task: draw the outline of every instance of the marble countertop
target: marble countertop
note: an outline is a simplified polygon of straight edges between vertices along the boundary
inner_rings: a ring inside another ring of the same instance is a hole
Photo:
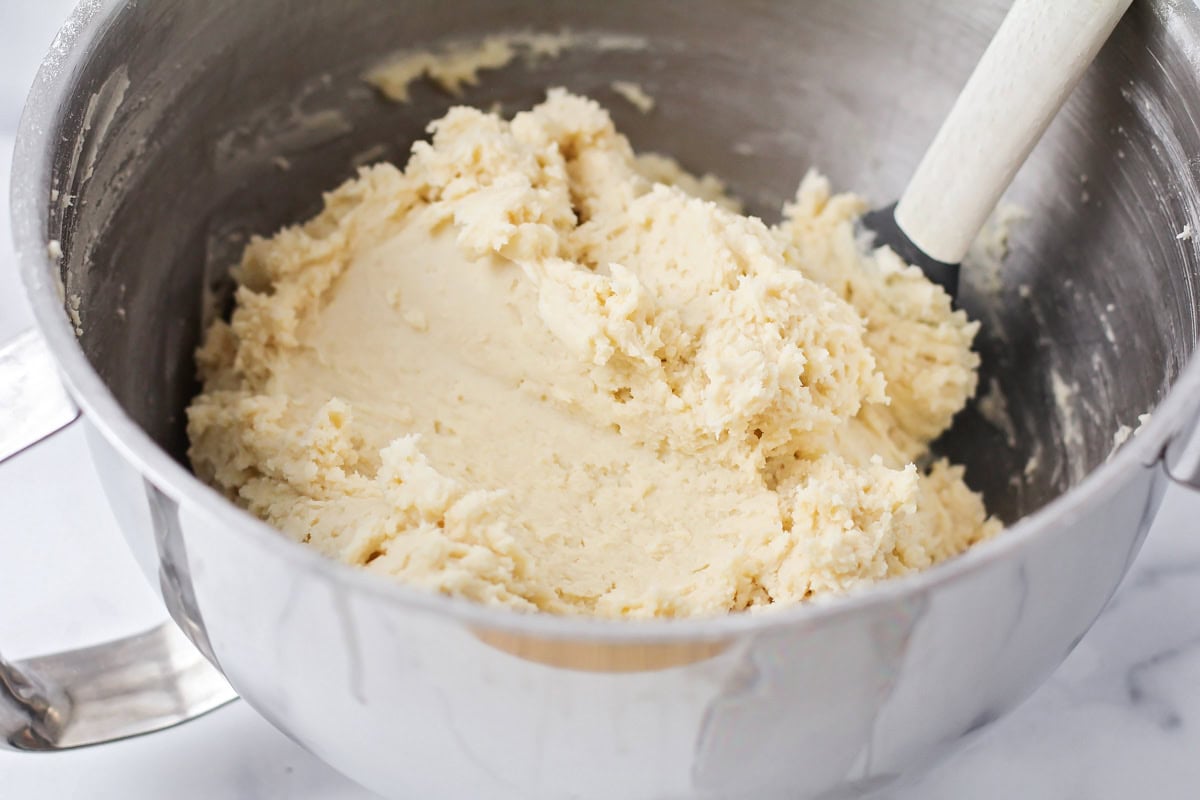
[[[1160,800],[1200,797],[1200,536],[1194,521],[1200,516],[1200,496],[1173,489],[1135,567],[1097,623],[1051,680],[1012,714],[982,732],[956,756],[892,795],[893,800],[1110,799],[1144,796]],[[105,502],[79,430],[71,429],[0,470],[0,512],[5,559],[0,560],[0,644],[7,657],[19,658],[98,641],[149,627],[166,616],[127,554]],[[210,800],[216,798],[364,800],[374,797],[323,765],[269,725],[244,703],[236,702],[201,719],[165,732],[109,745],[50,755],[0,752],[0,799],[53,798]],[[8,232],[7,184],[12,145],[20,107],[38,61],[72,4],[70,0],[0,0],[0,185],[0,341],[29,326],[30,318],[17,285]]]

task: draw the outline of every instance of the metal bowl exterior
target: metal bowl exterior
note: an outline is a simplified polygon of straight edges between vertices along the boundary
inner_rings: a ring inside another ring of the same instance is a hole
[[[1021,701],[1059,664],[1099,613],[1137,552],[1167,481],[1159,457],[1169,437],[1195,417],[1200,398],[1200,364],[1188,365],[1144,432],[1078,487],[1015,525],[1004,536],[943,567],[834,602],[724,619],[632,624],[518,615],[427,595],[339,565],[285,540],[202,485],[133,422],[81,351],[67,322],[45,250],[51,173],[72,78],[88,71],[97,40],[119,11],[117,2],[85,3],[68,27],[34,90],[18,143],[14,187],[14,225],[30,300],[71,392],[83,410],[91,451],[128,543],[180,626],[252,706],[323,760],[387,797],[848,797],[885,784],[937,757]],[[1200,89],[1187,99],[1200,108]]]
[[[565,624],[543,632],[515,617],[504,629],[479,616],[420,606],[355,573],[320,560],[281,555],[277,537],[220,519],[209,504],[183,498],[132,463],[91,426],[88,440],[129,543],[178,622],[256,710],[323,760],[386,797],[795,798],[879,787],[945,753],[1020,702],[1055,669],[1096,618],[1137,552],[1167,480],[1160,466],[1130,468],[1095,502],[998,558],[980,550],[960,574],[897,588],[886,597],[809,614],[762,615],[757,625],[670,640],[612,628]],[[618,649],[650,654],[632,668],[611,656]],[[689,652],[683,663],[654,663],[664,649]],[[560,663],[545,663],[546,642],[552,642]]]

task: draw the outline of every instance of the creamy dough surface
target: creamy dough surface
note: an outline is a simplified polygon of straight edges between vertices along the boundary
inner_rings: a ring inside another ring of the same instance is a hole
[[[257,516],[332,557],[436,591],[518,609],[618,617],[707,615],[790,603],[925,568],[998,531],[957,467],[938,460],[924,470],[913,465],[975,390],[978,359],[970,347],[976,328],[942,291],[888,250],[865,251],[853,226],[865,205],[853,195],[833,195],[825,178],[810,173],[776,228],[740,213],[714,180],[693,178],[663,157],[638,157],[596,103],[555,89],[544,103],[509,120],[461,106],[431,125],[432,141],[417,143],[406,169],[380,163],[326,196],[325,210],[312,221],[251,242],[235,275],[239,284],[233,318],[213,324],[198,357],[204,388],[189,409],[190,455],[197,473]]]

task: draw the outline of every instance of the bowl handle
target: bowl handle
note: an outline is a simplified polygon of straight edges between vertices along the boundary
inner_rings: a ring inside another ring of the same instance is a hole
[[[0,655],[0,748],[47,751],[107,742],[168,727],[214,709],[237,697],[226,681],[172,622],[137,635],[85,648],[10,663]],[[0,348],[0,464],[11,459],[80,419],[80,412],[59,381],[53,358],[39,335],[29,330]]]

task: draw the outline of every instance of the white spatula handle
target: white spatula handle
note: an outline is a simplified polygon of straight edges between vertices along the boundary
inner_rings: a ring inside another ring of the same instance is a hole
[[[895,211],[896,222],[913,243],[934,259],[953,264],[961,262],[970,244],[1024,160],[1132,1],[1130,0],[1016,0],[916,170]]]

